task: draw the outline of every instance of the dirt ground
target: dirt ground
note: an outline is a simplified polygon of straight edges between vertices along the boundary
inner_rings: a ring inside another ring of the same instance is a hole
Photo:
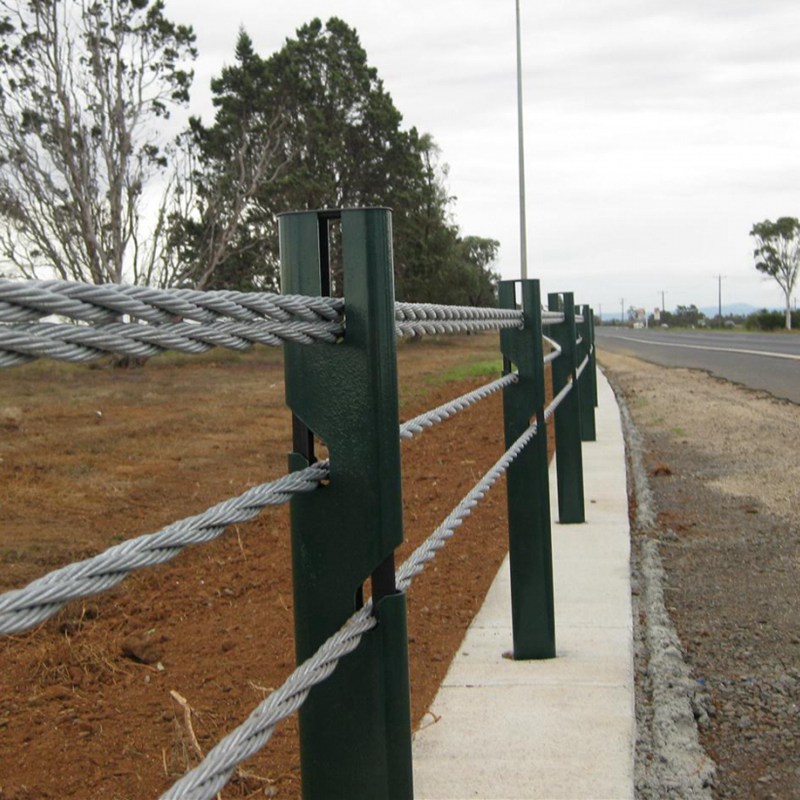
[[[645,464],[657,514],[656,529],[642,534],[656,540],[666,575],[664,597],[693,678],[692,701],[703,747],[716,764],[715,796],[719,798],[800,798],[800,586],[800,527],[796,510],[800,507],[799,406],[697,372],[663,368],[600,350],[599,357],[614,385],[621,390],[645,446]],[[636,672],[641,696],[647,696],[650,675],[646,663],[638,663]]]
[[[293,669],[292,599],[287,506],[282,506],[226,533],[216,542],[186,551],[170,564],[138,572],[109,593],[73,603],[34,631],[0,640],[0,800],[30,800],[55,797],[118,800],[159,796]],[[290,442],[290,415],[284,404],[281,352],[261,348],[249,355],[214,353],[197,358],[159,357],[140,369],[88,368],[38,362],[0,374],[0,591],[15,588],[57,566],[93,555],[118,541],[155,530],[284,473]],[[419,724],[505,553],[505,491],[499,485],[412,587],[408,599],[413,719]],[[501,402],[497,396],[403,445],[406,537],[398,563],[433,530],[503,450]],[[399,357],[403,420],[487,381],[486,368],[499,370],[497,334],[402,344]],[[221,797],[300,797],[296,717],[281,724],[270,742],[222,793]]]

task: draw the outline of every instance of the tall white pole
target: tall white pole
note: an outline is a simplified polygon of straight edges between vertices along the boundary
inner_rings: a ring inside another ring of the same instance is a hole
[[[522,75],[520,4],[519,0],[516,0],[516,44],[517,66],[517,101],[518,123],[519,182],[520,238],[521,278],[526,280],[528,276],[527,261],[526,208],[525,201],[525,171],[524,148],[523,111]]]

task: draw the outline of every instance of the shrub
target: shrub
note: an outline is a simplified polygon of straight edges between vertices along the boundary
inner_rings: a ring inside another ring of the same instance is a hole
[[[773,331],[785,328],[785,312],[781,311],[770,311],[765,308],[748,316],[745,321],[745,326],[747,330],[765,331]],[[800,312],[796,311],[791,311],[791,318],[792,328],[797,329],[800,324]]]

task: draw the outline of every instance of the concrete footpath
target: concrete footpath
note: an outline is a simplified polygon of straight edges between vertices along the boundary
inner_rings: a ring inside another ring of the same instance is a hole
[[[554,468],[551,472],[557,658],[543,661],[515,661],[502,657],[512,646],[508,561],[504,563],[454,659],[421,730],[414,737],[414,779],[416,800],[509,800],[513,798],[633,798],[635,726],[629,556],[629,534],[624,445],[617,403],[605,378],[598,372],[597,442],[584,443],[583,458],[587,524],[558,525]]]

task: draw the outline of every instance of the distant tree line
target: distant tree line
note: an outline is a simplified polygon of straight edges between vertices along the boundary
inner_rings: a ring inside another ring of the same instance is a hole
[[[775,331],[787,327],[785,312],[763,309],[747,316],[744,321],[744,325],[747,330],[760,331]],[[800,312],[794,310],[790,311],[789,326],[791,330],[800,327]]]
[[[240,31],[231,62],[211,81],[214,120],[191,117],[187,129],[171,140],[160,131],[175,110],[189,107],[195,44],[194,30],[166,19],[163,0],[0,0],[0,255],[25,276],[49,275],[97,283],[128,281],[146,285],[279,290],[276,216],[281,211],[378,205],[392,207],[397,298],[488,306],[496,303],[498,241],[462,234],[452,219],[453,200],[446,188],[447,169],[432,136],[402,126],[402,117],[368,59],[355,30],[338,18],[307,23],[274,54],[259,55],[246,31]]]

